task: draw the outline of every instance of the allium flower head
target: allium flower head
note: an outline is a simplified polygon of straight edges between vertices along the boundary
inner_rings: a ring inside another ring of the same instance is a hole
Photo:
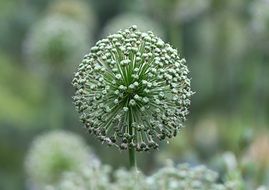
[[[151,32],[140,32],[135,26],[128,28],[99,41],[91,49],[90,53],[86,55],[80,65],[73,81],[76,91],[74,98],[74,102],[81,116],[82,121],[90,132],[97,136],[101,141],[110,145],[115,145],[121,149],[135,148],[138,151],[146,151],[152,148],[158,148],[157,140],[162,140],[176,136],[186,117],[190,103],[190,97],[193,93],[190,88],[190,80],[187,76],[188,70],[185,64],[185,59],[181,59],[176,50],[156,36]]]
[[[64,172],[71,171],[75,171],[79,169],[83,165],[87,164],[87,163],[91,157],[90,151],[84,141],[78,136],[72,133],[63,131],[53,131],[38,137],[34,140],[27,156],[25,164],[27,174],[28,174],[30,181],[39,187],[41,187],[47,184],[53,184],[57,182],[61,177]]]

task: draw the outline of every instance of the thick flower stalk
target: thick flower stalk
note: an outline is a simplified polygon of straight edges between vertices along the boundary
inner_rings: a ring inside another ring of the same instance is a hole
[[[135,151],[145,151],[158,148],[158,141],[176,136],[182,126],[182,122],[185,121],[190,103],[190,97],[193,93],[190,87],[190,79],[186,76],[189,72],[185,63],[185,59],[180,58],[177,51],[157,37],[151,32],[140,32],[135,25],[127,29],[119,32],[97,42],[95,46],[91,48],[90,53],[85,56],[77,71],[73,80],[73,84],[76,89],[75,96],[73,97],[75,105],[81,115],[81,119],[90,133],[96,135],[99,140],[109,145],[114,145],[123,150],[129,149],[131,158]]]

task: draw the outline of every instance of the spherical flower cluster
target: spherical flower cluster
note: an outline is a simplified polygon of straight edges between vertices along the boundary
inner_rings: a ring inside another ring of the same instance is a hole
[[[190,167],[188,164],[170,165],[164,167],[158,170],[157,172],[150,176],[146,176],[142,173],[140,171],[132,170],[119,169],[113,174],[114,180],[110,180],[111,169],[107,166],[97,165],[95,166],[85,166],[78,172],[68,172],[64,174],[62,179],[59,184],[46,186],[45,190],[71,190],[75,189],[84,190],[92,190],[96,189],[101,190],[105,190],[109,189],[114,190],[177,190],[181,189],[194,190],[230,190],[239,189],[237,184],[234,184],[238,180],[232,179],[222,184],[216,183],[218,175],[213,171],[208,169],[202,165],[194,167]]]
[[[24,44],[24,48],[26,57],[31,66],[37,69],[40,69],[42,74],[46,69],[52,68],[55,70],[62,73],[66,72],[70,74],[74,69],[74,63],[79,60],[80,55],[86,51],[89,41],[88,39],[89,35],[86,27],[79,23],[75,21],[64,16],[54,14],[54,15],[45,17],[44,19],[36,23],[32,28]]]
[[[103,36],[106,36],[110,34],[113,34],[118,31],[122,29],[128,28],[130,25],[130,23],[134,23],[133,24],[138,26],[139,30],[143,32],[151,31],[158,36],[162,37],[166,36],[164,35],[164,31],[161,26],[161,25],[152,19],[146,16],[142,15],[135,14],[131,13],[127,13],[116,16],[116,17],[111,19],[105,26],[103,30]]]
[[[40,188],[47,184],[53,184],[57,182],[61,177],[64,172],[71,171],[76,171],[89,162],[93,154],[92,154],[83,140],[78,136],[72,133],[63,131],[54,131],[42,135],[36,138],[33,142],[26,158],[25,167],[27,173],[29,177],[29,181]]]
[[[81,116],[80,118],[87,128],[89,132],[97,136],[99,140],[110,145],[114,145],[122,149],[134,149],[137,151],[147,151],[153,148],[158,148],[157,140],[162,140],[176,136],[182,126],[182,122],[186,120],[190,103],[190,97],[193,93],[190,87],[190,80],[187,75],[189,71],[185,63],[185,59],[180,58],[177,51],[157,37],[151,32],[141,32],[134,26],[127,29],[119,32],[97,42],[95,46],[91,48],[90,53],[85,56],[77,71],[73,80],[73,84],[76,90],[74,98],[74,102]]]
[[[204,166],[203,165],[194,167],[191,167],[187,164],[181,164],[176,166],[170,165],[169,165],[161,169],[147,179],[148,182],[152,189],[157,190],[163,190],[161,189],[170,190],[186,189],[191,190],[228,190],[225,186],[221,184],[217,184],[216,181],[218,176],[215,172],[208,169]]]

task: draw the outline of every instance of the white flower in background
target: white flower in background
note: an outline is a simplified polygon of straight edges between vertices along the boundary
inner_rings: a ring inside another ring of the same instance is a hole
[[[88,162],[97,162],[95,157],[81,137],[77,136],[77,135],[70,132],[62,131],[53,131],[41,135],[34,140],[26,157],[25,166],[26,172],[29,178],[29,182],[31,183],[40,189],[45,186],[44,185],[57,183],[60,179],[63,173],[70,171],[78,171],[82,167],[88,164]]]
[[[267,187],[265,186],[261,186],[256,189],[258,190],[267,190]]]
[[[149,184],[147,184],[146,180],[146,176],[142,175],[144,174],[139,171],[135,170],[128,171],[124,169],[120,169],[116,171],[114,175],[115,179],[115,182],[112,189],[115,190],[149,190],[150,188]]]
[[[111,184],[109,176],[111,169],[110,167],[105,165],[101,165],[100,163],[96,162],[96,163],[88,165],[81,167],[79,171],[73,172],[65,172],[63,176],[58,184],[53,186],[48,186],[47,185],[46,190],[106,190],[111,189]]]
[[[151,31],[158,36],[162,38],[164,37],[164,31],[161,25],[154,20],[144,15],[130,13],[126,13],[117,16],[108,21],[103,30],[103,36],[106,36],[110,34],[113,34],[119,31],[130,27],[130,24],[134,25],[138,25],[137,26],[141,32],[146,32]]]
[[[52,15],[46,17],[33,25],[30,31],[24,44],[24,49],[27,61],[31,63],[31,67],[35,69],[40,69],[41,73],[45,70],[52,69],[58,72],[63,73],[67,72],[69,75],[74,71],[74,67],[75,63],[79,61],[81,56],[85,54],[87,47],[90,43],[88,30],[85,26],[67,17],[59,15]]]
[[[220,184],[216,182],[218,175],[217,173],[208,169],[204,165],[199,166],[191,167],[187,164],[182,164],[175,166],[171,163],[170,164],[162,168],[152,175],[147,180],[152,190],[177,190],[181,189],[194,190],[227,190],[224,185]]]
[[[82,167],[77,172],[65,172],[62,176],[61,180],[56,184],[46,186],[45,190],[182,190],[236,190],[240,188],[241,182],[236,172],[229,176],[222,185],[217,183],[218,174],[202,165],[198,166],[192,167],[187,164],[180,164],[175,167],[172,163],[160,169],[150,176],[145,176],[142,172],[135,170],[117,169],[113,175],[113,180],[110,179],[111,169],[110,167],[96,163],[97,164],[92,164]]]
[[[117,170],[115,174],[115,182],[113,183],[112,190],[233,190],[237,190],[239,186],[238,181],[234,177],[230,177],[228,182],[226,180],[224,184],[218,184],[217,182],[218,174],[202,165],[198,166],[192,167],[187,164],[180,164],[175,166],[170,162],[168,165],[162,168],[157,171],[152,175],[148,177],[143,175],[141,172],[133,170],[129,171],[122,169]]]

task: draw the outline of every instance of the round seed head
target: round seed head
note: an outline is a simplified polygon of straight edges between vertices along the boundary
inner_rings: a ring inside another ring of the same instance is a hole
[[[180,129],[181,124],[185,121],[190,103],[190,98],[193,93],[190,87],[190,80],[187,75],[189,71],[185,63],[185,59],[180,58],[176,50],[156,36],[151,32],[141,32],[134,26],[109,36],[99,41],[83,59],[73,80],[73,85],[76,90],[74,98],[74,102],[81,116],[81,120],[87,127],[89,131],[93,131],[97,138],[104,143],[108,142],[122,149],[135,146],[137,151],[148,151],[150,148],[158,148],[158,141],[173,137]],[[129,134],[128,138],[124,137],[124,134]],[[103,139],[111,139],[107,142]],[[137,60],[138,54],[141,59]]]

